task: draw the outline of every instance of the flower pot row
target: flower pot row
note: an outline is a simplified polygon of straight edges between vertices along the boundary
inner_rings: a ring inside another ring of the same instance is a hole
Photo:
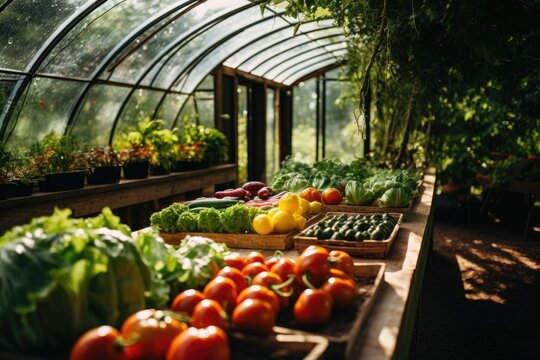
[[[123,166],[111,166],[97,167],[88,171],[84,170],[47,174],[41,179],[37,183],[39,191],[44,192],[49,192],[71,190],[83,188],[85,183],[85,178],[88,184],[93,185],[114,184],[119,182],[123,173],[124,179],[144,179],[150,175],[157,176],[171,173],[162,166],[156,166],[150,165],[146,160],[142,162],[134,162],[128,163]],[[0,184],[0,201],[9,197],[31,196],[33,192],[35,183],[10,182]],[[171,172],[180,172],[197,170],[208,168],[208,162],[200,161],[178,161]]]

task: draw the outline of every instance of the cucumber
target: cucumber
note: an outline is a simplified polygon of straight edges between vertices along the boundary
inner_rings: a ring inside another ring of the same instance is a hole
[[[218,209],[222,208],[226,208],[234,205],[239,203],[241,200],[226,199],[208,198],[198,199],[193,201],[188,204],[189,209],[197,208],[201,207],[202,208],[206,208],[210,207]]]

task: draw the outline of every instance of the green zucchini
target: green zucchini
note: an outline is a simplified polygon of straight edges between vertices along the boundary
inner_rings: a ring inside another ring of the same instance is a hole
[[[225,208],[238,204],[240,200],[227,199],[207,198],[203,198],[192,201],[188,205],[188,209],[199,208],[207,208],[211,207],[216,209]]]

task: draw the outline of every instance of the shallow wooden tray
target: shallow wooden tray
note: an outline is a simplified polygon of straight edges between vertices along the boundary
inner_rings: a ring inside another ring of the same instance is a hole
[[[262,249],[279,250],[284,250],[291,249],[294,244],[293,236],[299,232],[296,230],[287,234],[277,234],[261,235],[253,233],[245,234],[217,233],[201,233],[195,232],[187,233],[172,233],[160,232],[160,235],[166,243],[173,245],[178,245],[187,235],[194,236],[201,236],[209,238],[217,242],[223,243],[232,248]]]
[[[325,337],[312,334],[303,334],[291,329],[275,326],[273,330],[275,333],[269,336],[263,338],[239,332],[230,332],[229,336],[231,347],[231,359],[253,360],[296,359],[313,360],[322,359],[329,345],[329,340]]]
[[[320,217],[313,223],[293,238],[295,249],[302,251],[309,246],[314,245],[324,246],[330,250],[344,250],[352,256],[371,258],[385,258],[388,254],[396,237],[404,215],[399,213],[389,213],[397,222],[393,230],[388,239],[382,240],[370,240],[356,241],[342,240],[318,239],[315,237],[307,237],[303,235],[306,231],[314,226],[319,222],[329,217],[343,214],[352,215],[356,215],[359,213],[329,212]],[[368,215],[374,215],[382,213],[369,213]]]
[[[329,340],[329,345],[328,349],[324,355],[324,359],[349,359],[354,345],[357,341],[362,328],[374,305],[377,297],[384,283],[385,263],[374,263],[372,264],[355,264],[355,274],[356,280],[359,286],[359,297],[354,307],[349,310],[338,312],[334,312],[330,321],[328,324],[314,328],[305,328],[295,323],[291,310],[280,315],[278,319],[278,325],[296,330],[300,334],[311,334],[321,336]]]
[[[373,206],[365,206],[349,205],[344,203],[336,205],[323,204],[320,210],[324,213],[333,212],[358,213],[367,213],[371,214],[378,213],[395,213],[402,214],[406,215],[411,209],[413,205],[415,199],[413,198],[409,203],[407,207],[399,208],[388,208]]]

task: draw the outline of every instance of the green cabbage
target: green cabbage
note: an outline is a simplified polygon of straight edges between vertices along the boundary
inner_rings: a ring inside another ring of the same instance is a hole
[[[408,187],[394,187],[385,191],[379,200],[379,206],[384,207],[406,207],[411,199],[412,195]]]
[[[346,186],[346,203],[352,205],[370,205],[376,198],[376,194],[370,189],[366,189],[361,182],[357,181],[349,181]]]
[[[0,324],[0,348],[10,350],[43,351],[48,353],[69,348],[75,339],[90,328],[104,324],[119,326],[128,315],[150,306],[160,307],[165,305],[165,301],[157,295],[169,291],[164,282],[159,280],[146,264],[136,247],[127,227],[121,224],[108,208],[97,217],[89,219],[71,219],[69,210],[56,210],[52,216],[35,219],[30,224],[14,228],[0,238]]]

